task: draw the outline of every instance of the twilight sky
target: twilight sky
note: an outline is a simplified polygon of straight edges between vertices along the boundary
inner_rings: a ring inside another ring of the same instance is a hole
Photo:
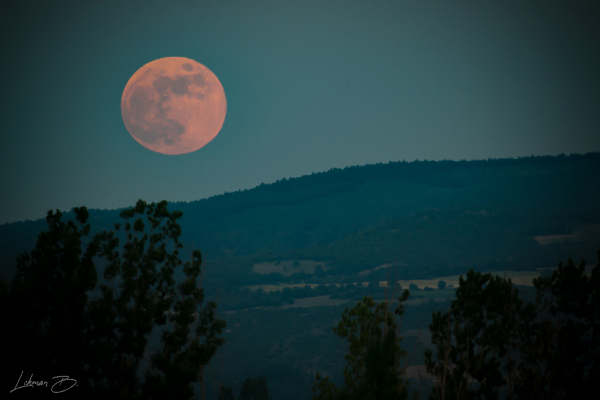
[[[54,1],[16,2],[0,16],[2,56],[0,178],[2,197],[0,223],[44,217],[48,209],[68,210],[75,206],[106,209],[131,206],[140,198],[149,201],[189,201],[334,168],[402,160],[481,159],[600,151],[600,12],[592,1],[464,1],[340,0],[174,1]],[[120,101],[126,82],[141,66],[155,59],[171,56],[188,57],[205,65],[220,79],[227,97],[227,114],[222,130],[212,142],[195,152],[176,157],[155,153],[138,144],[128,133],[121,118]]]

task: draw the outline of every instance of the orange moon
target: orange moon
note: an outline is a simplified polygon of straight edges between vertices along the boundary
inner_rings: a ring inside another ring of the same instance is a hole
[[[178,155],[196,151],[211,141],[218,133],[223,125],[227,109],[225,94],[222,85],[213,72],[203,65],[191,59],[180,57],[168,57],[152,61],[140,68],[129,80],[123,92],[121,103],[122,118],[127,129],[133,138],[140,144],[153,151],[170,155]]]

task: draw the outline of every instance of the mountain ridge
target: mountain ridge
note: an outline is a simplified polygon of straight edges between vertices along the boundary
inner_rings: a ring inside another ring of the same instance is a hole
[[[551,210],[555,213],[577,210],[580,214],[594,214],[598,210],[594,198],[600,198],[600,152],[583,154],[463,161],[402,161],[336,168],[295,178],[284,178],[273,183],[193,201],[169,203],[169,209],[184,212],[180,222],[183,232],[182,240],[186,245],[199,247],[208,262],[255,254],[271,254],[330,244],[356,232],[400,219],[428,208],[450,209],[458,207],[480,209],[496,207]],[[33,249],[38,232],[45,228],[45,221],[40,219],[0,225],[0,257],[1,275],[7,280],[14,271],[14,259],[19,252]],[[118,221],[119,210],[90,209],[90,221],[93,232],[111,228]],[[64,218],[72,218],[72,212],[66,212]]]

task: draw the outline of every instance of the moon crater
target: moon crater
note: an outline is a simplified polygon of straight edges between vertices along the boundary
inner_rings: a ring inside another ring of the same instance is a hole
[[[133,138],[147,148],[153,151],[171,155],[189,153],[203,147],[217,135],[223,124],[226,112],[226,100],[223,88],[216,76],[208,68],[193,60],[181,57],[168,57],[153,61],[140,68],[129,80],[123,93],[121,104],[122,115],[125,126]]]

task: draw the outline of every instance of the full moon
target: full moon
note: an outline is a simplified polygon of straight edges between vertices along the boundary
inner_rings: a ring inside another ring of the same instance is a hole
[[[125,126],[133,138],[140,144],[153,151],[170,155],[178,155],[196,151],[211,141],[221,129],[225,118],[227,108],[225,95],[222,85],[213,72],[203,65],[191,59],[180,57],[168,57],[151,61],[139,69],[129,80],[123,92],[121,103],[122,116]]]

